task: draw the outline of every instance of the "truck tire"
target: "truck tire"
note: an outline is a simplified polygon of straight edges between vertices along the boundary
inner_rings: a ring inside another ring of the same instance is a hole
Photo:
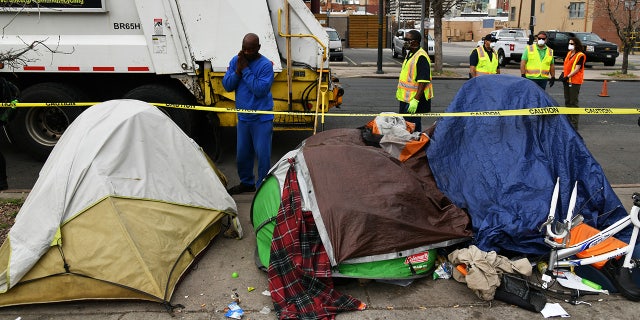
[[[509,59],[506,58],[503,50],[499,50],[498,53],[498,59],[499,65],[503,67],[507,65],[509,63]]]
[[[393,44],[392,43],[391,51],[392,49],[392,54],[393,58],[398,58],[398,55]]]
[[[11,136],[17,146],[34,158],[40,161],[45,161],[65,130],[86,108],[71,106],[67,107],[55,106],[47,107],[19,108],[15,117],[8,125]],[[88,100],[81,90],[72,85],[60,83],[39,83],[23,90],[20,96],[19,102],[79,102]]]
[[[603,62],[604,64],[604,66],[614,66],[615,64],[615,59],[608,59]]]
[[[215,161],[220,157],[220,134],[219,121],[217,115],[209,112],[171,108],[160,107],[160,110],[169,116],[184,132],[195,140],[207,153],[212,160]],[[143,85],[133,89],[124,95],[124,99],[134,99],[152,103],[193,104],[195,104],[195,100],[189,92],[180,87],[177,88],[169,84],[162,84],[158,83],[154,84]]]
[[[143,85],[133,89],[124,95],[123,99],[132,99],[139,100],[151,103],[188,104],[194,104],[193,98],[185,92],[178,89],[170,85],[164,84],[149,84],[147,85]],[[187,135],[191,135],[192,131],[190,113],[190,111],[181,109],[160,107],[160,110],[172,119]]]

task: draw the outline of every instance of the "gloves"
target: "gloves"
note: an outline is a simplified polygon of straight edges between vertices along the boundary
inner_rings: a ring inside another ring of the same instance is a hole
[[[549,87],[553,87],[555,82],[555,77],[551,77],[549,80]]]
[[[414,114],[416,112],[419,102],[419,101],[415,99],[411,99],[411,102],[410,100],[409,105],[407,111],[412,114]]]
[[[558,76],[558,80],[562,82],[566,82],[568,80],[564,77],[564,73],[561,73],[559,77]]]

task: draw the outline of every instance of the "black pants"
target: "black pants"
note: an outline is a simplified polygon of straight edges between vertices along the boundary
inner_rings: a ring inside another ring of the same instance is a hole
[[[431,112],[431,101],[423,98],[419,102],[416,113],[427,113]],[[417,117],[405,116],[404,119],[409,122],[415,123],[415,132],[422,132],[421,117]],[[398,113],[404,114],[409,112],[407,111],[409,104],[400,100],[399,105],[399,109]]]
[[[570,107],[578,107],[578,98],[581,86],[581,84],[570,84],[565,82],[563,84],[564,90],[565,106]],[[571,124],[577,132],[578,129],[579,115],[567,115],[568,118]]]
[[[3,190],[8,188],[7,178],[6,173],[6,162],[4,157],[1,151],[0,152],[0,190]]]

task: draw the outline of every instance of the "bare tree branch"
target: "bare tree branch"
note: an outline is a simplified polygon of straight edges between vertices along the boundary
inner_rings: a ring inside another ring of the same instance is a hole
[[[600,2],[596,2],[596,5],[600,5],[616,29],[616,33],[620,40],[623,46],[622,51],[623,60],[622,65],[622,74],[628,74],[628,56],[637,40],[638,34],[640,31],[640,0],[629,0],[625,1],[615,0],[604,0]]]
[[[71,54],[75,51],[75,47],[71,47],[71,51],[61,51],[58,49],[60,42],[60,36],[58,36],[58,42],[55,49],[44,43],[49,39],[38,40],[28,43],[18,36],[18,38],[23,42],[24,47],[9,50],[4,52],[0,51],[0,62],[5,64],[15,69],[22,67],[38,60],[26,58],[25,55],[29,52],[33,51],[39,53],[40,46],[53,55],[54,54]],[[6,28],[10,26],[20,14],[24,12],[27,5],[25,4],[17,10],[4,10],[7,8],[0,8],[0,12],[14,12],[9,20],[2,27],[2,32],[1,36],[3,39],[6,35]],[[38,17],[38,21],[40,21],[41,7],[38,2],[32,2],[31,5],[35,8],[37,8]]]

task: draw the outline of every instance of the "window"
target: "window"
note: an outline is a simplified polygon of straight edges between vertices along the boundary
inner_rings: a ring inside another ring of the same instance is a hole
[[[569,40],[569,35],[564,33],[556,33],[556,37],[555,38],[558,43],[562,43],[570,41]]]
[[[516,15],[516,7],[512,7],[510,8],[509,21],[515,21]]]
[[[585,3],[583,2],[571,2],[569,6],[569,18],[584,18],[585,14]]]
[[[540,5],[540,13],[544,13],[545,9],[545,4],[543,1]]]

